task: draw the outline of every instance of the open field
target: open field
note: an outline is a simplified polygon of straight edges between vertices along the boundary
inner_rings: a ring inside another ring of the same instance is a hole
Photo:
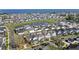
[[[61,20],[59,19],[49,19],[45,20],[34,20],[25,22],[19,23],[15,23],[11,26],[17,27],[19,26],[28,25],[34,23],[42,22],[51,23],[55,23]]]

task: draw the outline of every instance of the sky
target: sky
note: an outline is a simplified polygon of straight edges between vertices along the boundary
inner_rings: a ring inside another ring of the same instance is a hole
[[[46,8],[50,9],[53,8],[51,9],[55,8],[53,9],[61,9],[59,8],[63,9],[61,8],[70,9],[74,9],[75,7],[75,9],[79,8],[79,7],[78,3],[79,4],[78,0],[1,0],[0,3],[0,8],[2,9],[6,9],[4,8],[11,9],[9,8],[14,9],[20,9],[18,8],[22,9],[26,9],[24,8],[29,9],[37,9],[35,8],[40,9],[48,9]]]

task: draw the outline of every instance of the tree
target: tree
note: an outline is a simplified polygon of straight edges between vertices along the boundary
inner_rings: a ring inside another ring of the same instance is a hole
[[[66,18],[66,20],[71,21],[72,21],[76,18],[72,15],[68,15]]]

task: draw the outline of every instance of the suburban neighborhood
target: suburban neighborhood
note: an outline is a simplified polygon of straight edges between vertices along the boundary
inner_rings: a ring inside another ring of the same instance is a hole
[[[30,13],[25,12],[23,13],[11,13],[3,12],[5,13],[0,13],[0,50],[74,50],[74,49],[78,50],[79,48],[79,10],[76,11],[72,10],[68,10],[66,13],[66,10],[64,11],[61,10],[58,12],[49,9],[49,11],[47,10],[48,11],[44,10],[40,10],[39,13],[37,9],[37,12],[33,10],[33,12],[31,9]],[[7,11],[10,12],[10,11],[11,10]],[[60,11],[62,11],[61,13]]]

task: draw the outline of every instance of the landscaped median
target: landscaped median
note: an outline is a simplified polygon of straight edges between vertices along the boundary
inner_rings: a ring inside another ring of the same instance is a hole
[[[7,31],[6,32],[6,48],[8,51],[9,47],[9,31],[6,25],[5,27]]]
[[[8,32],[6,32],[6,48],[7,50],[9,46],[8,39],[9,39],[8,36]]]

